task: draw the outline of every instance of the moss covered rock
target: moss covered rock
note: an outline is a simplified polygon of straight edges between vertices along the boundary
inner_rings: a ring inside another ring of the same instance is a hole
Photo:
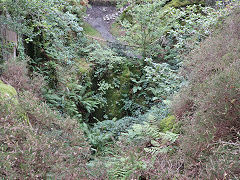
[[[193,1],[187,0],[173,0],[169,2],[166,6],[167,7],[173,7],[177,8],[181,7],[185,7],[189,5],[198,4],[203,4],[204,6],[205,1],[201,0],[191,0]]]
[[[83,58],[81,59],[77,62],[78,64],[79,75],[80,74],[87,74],[91,73],[92,69],[91,70],[91,65],[93,64],[86,62],[87,61]]]
[[[26,119],[26,115],[20,111],[21,107],[19,105],[17,94],[16,90],[10,85],[8,85],[4,83],[0,80],[0,115],[4,116],[5,114],[6,116],[11,112],[15,112],[16,117],[17,119],[19,115],[20,116],[24,118],[22,119]]]
[[[11,101],[11,100],[16,103],[17,103],[17,93],[15,89],[11,86],[4,83],[0,80],[0,101]]]
[[[176,122],[176,119],[174,115],[170,115],[160,121],[159,126],[159,127],[162,132],[173,131],[177,133],[179,130],[179,126]]]
[[[29,123],[29,119],[26,113],[23,108],[24,107],[21,107],[18,100],[18,96],[17,92],[14,87],[11,86],[4,83],[0,80],[0,113],[7,115],[8,113],[12,111],[15,112],[15,115],[17,119],[20,119],[28,123]]]
[[[114,78],[118,78],[120,82],[119,87],[120,88],[109,89],[107,93],[107,102],[108,106],[107,115],[111,118],[120,118],[125,114],[123,114],[121,109],[122,107],[122,101],[121,103],[122,96],[123,96],[129,93],[130,89],[130,75],[131,73],[129,68],[126,64],[123,68],[122,74],[118,77],[117,75],[113,75],[117,77]],[[112,83],[113,78],[110,78],[109,81],[112,85],[113,81]]]

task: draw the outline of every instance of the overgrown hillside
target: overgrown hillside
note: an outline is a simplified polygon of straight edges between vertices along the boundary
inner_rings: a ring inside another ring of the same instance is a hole
[[[238,2],[190,1],[167,1],[163,0],[153,1],[114,1],[113,5],[123,11],[118,17],[113,25],[117,41],[113,43],[93,41],[87,34],[97,31],[84,21],[87,9],[92,7],[87,1],[75,0],[49,0],[45,1],[27,0],[0,0],[0,110],[0,178],[8,179],[140,179],[239,179],[240,145],[240,29],[240,10]],[[105,10],[101,3],[99,11]],[[92,6],[99,6],[91,1]]]

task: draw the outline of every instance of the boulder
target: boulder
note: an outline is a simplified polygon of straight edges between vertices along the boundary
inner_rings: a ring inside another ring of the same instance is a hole
[[[0,80],[0,100],[10,101],[12,100],[13,102],[17,102],[17,93],[15,89],[11,86],[4,83]]]
[[[0,117],[5,116],[6,116],[11,112],[15,112],[17,111],[19,102],[18,103],[17,93],[15,89],[11,86],[4,83],[0,80]]]

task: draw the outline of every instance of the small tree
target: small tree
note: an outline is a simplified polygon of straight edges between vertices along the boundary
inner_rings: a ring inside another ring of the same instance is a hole
[[[145,59],[145,57],[154,55],[157,49],[161,48],[158,43],[161,38],[168,28],[168,24],[163,25],[163,22],[161,18],[164,15],[165,11],[161,9],[165,3],[166,2],[156,2],[150,3],[136,4],[132,7],[130,9],[127,13],[131,16],[130,21],[124,19],[121,23],[126,32],[125,36],[122,40],[126,42],[131,46],[133,46],[137,48],[137,49],[142,55]]]
[[[218,22],[219,17],[227,13],[223,10],[217,10],[210,7],[204,7],[200,5],[196,5],[188,6],[184,8],[180,9],[169,7],[164,7],[166,1],[153,1],[155,2],[140,3],[132,5],[126,13],[130,16],[129,20],[124,19],[121,23],[126,33],[125,37],[121,39],[126,42],[131,46],[133,46],[142,54],[143,58],[150,57],[163,56],[167,51],[172,50],[177,51],[182,54],[187,53],[192,49],[202,40],[211,34],[210,27]]]

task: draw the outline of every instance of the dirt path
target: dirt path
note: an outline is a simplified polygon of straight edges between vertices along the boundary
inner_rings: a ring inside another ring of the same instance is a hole
[[[111,26],[114,21],[114,20],[110,18],[111,19],[106,20],[106,16],[116,14],[117,10],[116,10],[115,6],[108,6],[92,5],[92,7],[87,9],[87,16],[83,19],[89,24],[98,31],[99,31],[103,38],[104,39],[111,42],[118,44],[118,47],[121,47],[121,42],[118,41],[110,32]],[[134,50],[130,47],[128,47],[124,49],[118,48],[122,50],[123,50],[126,56],[131,57],[142,59],[142,56],[133,51]]]
[[[116,40],[116,38],[110,33],[111,25],[114,21],[115,20],[108,20],[110,21],[103,20],[103,17],[109,14],[115,13],[116,12],[116,8],[113,6],[100,6],[92,5],[92,7],[88,8],[86,14],[87,12],[87,16],[84,18],[87,23],[88,23],[94,28],[98,31],[99,31],[103,38],[108,41],[115,42]]]

